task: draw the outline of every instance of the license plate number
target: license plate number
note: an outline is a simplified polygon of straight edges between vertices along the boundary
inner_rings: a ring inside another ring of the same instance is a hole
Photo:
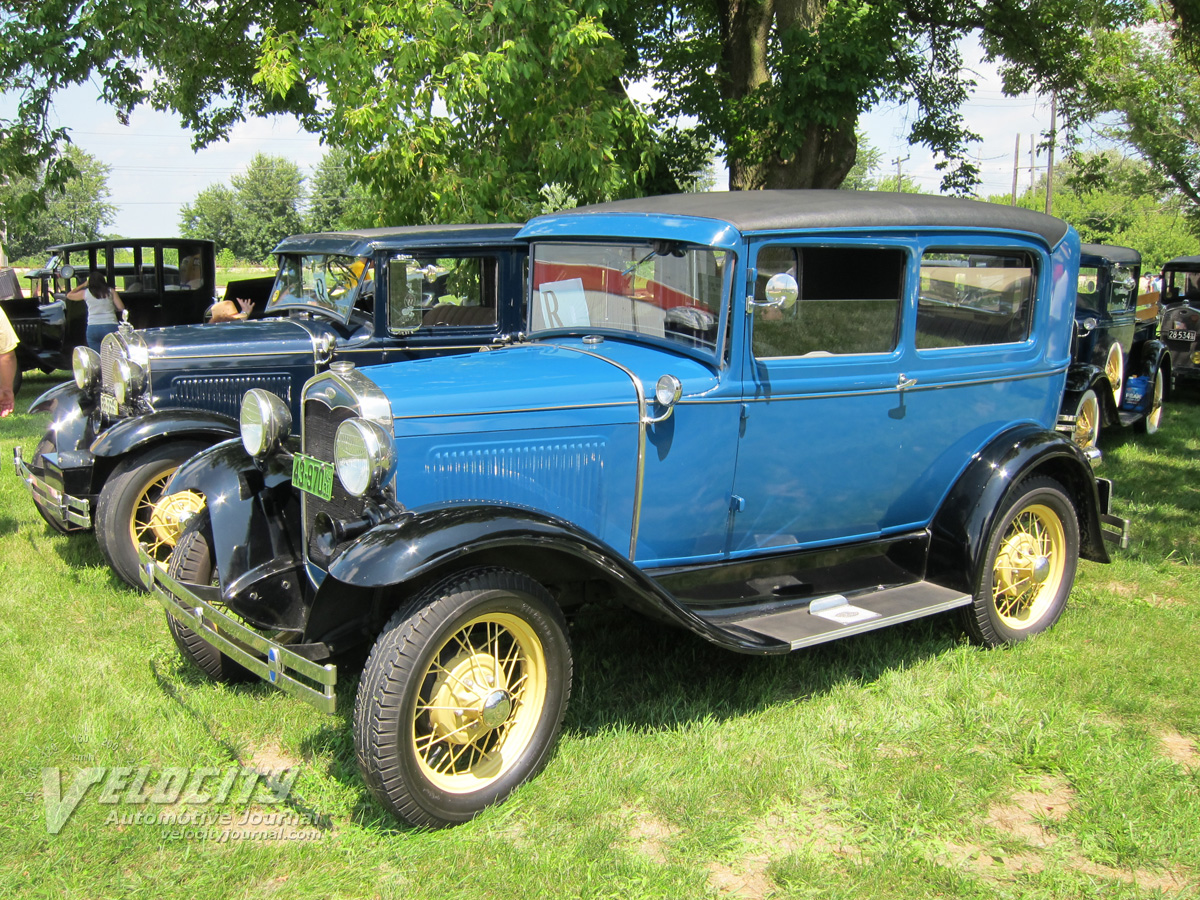
[[[1195,342],[1197,338],[1197,331],[1193,330],[1167,330],[1166,335],[1167,339],[1189,342]]]
[[[119,415],[118,404],[114,396],[108,394],[100,393],[100,407],[101,411],[106,417],[113,418]]]
[[[302,454],[298,453],[294,455],[292,479],[294,486],[326,501],[331,501],[334,472],[334,466],[330,463]]]

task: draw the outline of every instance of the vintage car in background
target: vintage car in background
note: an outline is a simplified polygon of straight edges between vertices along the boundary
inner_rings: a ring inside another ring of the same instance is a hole
[[[51,255],[44,266],[26,273],[29,284],[28,295],[0,301],[19,337],[18,364],[21,371],[71,369],[71,356],[75,346],[86,346],[86,303],[65,300],[65,292],[86,282],[90,273],[99,269],[119,292],[128,310],[128,321],[135,329],[201,322],[217,297],[214,244],[210,241],[174,238],[164,239],[119,239],[57,245],[48,249]]]
[[[1084,244],[1082,248],[1075,314],[1075,335],[1059,424],[1084,449],[1095,447],[1102,427],[1129,426],[1146,433],[1155,433],[1161,424],[1163,403],[1170,394],[1172,355],[1158,335],[1159,293],[1138,293],[1141,280],[1141,255],[1136,250],[1112,245]]]
[[[27,463],[17,447],[16,465],[44,519],[56,530],[93,529],[107,561],[126,582],[141,587],[135,546],[145,542],[165,561],[178,534],[179,518],[195,513],[200,497],[178,495],[169,506],[154,507],[164,485],[179,464],[207,446],[238,434],[238,413],[243,394],[252,387],[268,388],[298,412],[299,387],[335,358],[368,364],[489,346],[519,332],[525,245],[513,241],[518,225],[386,228],[381,230],[292,236],[275,248],[280,267],[262,319],[137,331],[124,328],[104,339],[100,355],[83,346],[75,350],[74,380],[45,393],[30,409],[53,414],[45,435]]]
[[[1095,477],[1084,452],[1055,428],[1070,358],[1080,239],[1063,221],[1020,209],[934,196],[827,191],[757,191],[656,197],[611,203],[533,219],[520,234],[531,242],[526,339],[491,352],[363,368],[342,360],[304,385],[298,422],[285,400],[260,389],[248,392],[241,410],[241,441],[220,443],[179,468],[166,497],[195,492],[209,502],[188,524],[165,570],[143,553],[143,577],[167,610],[169,628],[182,652],[214,680],[259,677],[332,713],[342,656],[373,643],[357,691],[352,723],[358,763],[367,788],[394,815],[421,826],[461,823],[504,797],[548,761],[571,692],[572,654],[564,617],[588,601],[614,602],[667,621],[731,651],[777,655],[921,617],[957,610],[970,635],[987,646],[1017,643],[1051,626],[1063,612],[1079,558],[1106,562],[1106,541],[1124,542],[1127,524],[1109,514],[1110,484]]]
[[[1200,256],[1181,256],[1166,262],[1162,275],[1160,335],[1173,357],[1172,386],[1200,386]]]

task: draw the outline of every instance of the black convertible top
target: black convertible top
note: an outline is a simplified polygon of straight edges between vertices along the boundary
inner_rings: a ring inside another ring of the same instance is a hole
[[[1172,259],[1164,264],[1164,269],[1176,269],[1193,270],[1200,269],[1200,256],[1180,256]]]
[[[1081,250],[1085,265],[1089,264],[1086,257],[1097,257],[1115,263],[1130,265],[1141,264],[1141,255],[1138,251],[1131,248],[1116,245],[1098,244],[1082,244]]]
[[[566,211],[562,214],[634,214],[691,216],[725,221],[744,232],[751,232],[809,228],[936,227],[959,228],[993,228],[1037,234],[1053,247],[1066,235],[1069,226],[1058,218],[1016,207],[935,195],[837,190],[765,190],[676,194],[608,202]]]

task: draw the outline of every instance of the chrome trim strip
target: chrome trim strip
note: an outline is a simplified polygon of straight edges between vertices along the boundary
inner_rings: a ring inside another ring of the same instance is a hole
[[[274,686],[307,702],[323,712],[333,714],[336,707],[337,666],[333,664],[321,665],[303,657],[236,620],[205,601],[172,577],[149,557],[143,545],[138,545],[138,553],[142,582],[169,614],[191,629],[201,639]],[[266,659],[251,653],[247,647],[260,652]],[[316,686],[307,683],[300,678],[315,682]]]
[[[21,448],[17,446],[13,450],[16,473],[23,481],[35,501],[39,499],[51,511],[58,513],[62,522],[85,529],[93,528],[90,512],[90,501],[62,493],[45,482],[32,472],[24,462]]]
[[[393,415],[393,422],[408,419],[447,418],[498,415],[532,412],[545,412],[571,410],[582,410],[625,407],[637,404],[626,401],[621,402],[590,404],[585,405],[577,404],[520,408],[512,408],[482,411],[448,412],[432,414],[410,415]],[[639,418],[644,412],[644,408],[640,413]]]
[[[845,626],[823,634],[790,642],[791,649],[795,650],[863,633],[961,607],[973,602],[973,596],[965,595],[960,597],[922,608],[886,617],[880,617],[855,624]]]
[[[626,374],[633,384],[637,397],[638,415],[637,460],[630,546],[628,557],[631,562],[635,559],[637,538],[639,534],[645,466],[645,455],[647,408],[644,391],[640,380],[631,370],[613,360],[591,351],[576,347],[566,345],[559,348],[589,356],[611,365]],[[625,406],[629,404],[603,404],[596,407],[563,407],[564,409],[575,408],[580,409],[614,405]]]

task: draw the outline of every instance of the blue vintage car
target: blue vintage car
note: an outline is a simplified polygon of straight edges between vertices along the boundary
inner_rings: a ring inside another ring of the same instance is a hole
[[[1162,306],[1160,334],[1173,356],[1174,363],[1171,384],[1176,387],[1200,385],[1200,256],[1181,256],[1167,262],[1162,273],[1161,302]]]
[[[254,386],[272,391],[298,414],[300,386],[335,358],[363,365],[487,347],[519,332],[526,245],[513,241],[518,225],[399,228],[294,236],[275,248],[280,267],[262,319],[137,331],[125,329],[105,338],[100,355],[82,346],[74,354],[74,381],[51,389],[30,408],[53,413],[47,432],[27,464],[17,447],[16,465],[46,522],[59,531],[94,529],[101,549],[116,572],[130,584],[140,586],[136,546],[145,542],[157,558],[166,561],[178,535],[180,520],[194,514],[204,500],[198,495],[176,495],[169,504],[154,506],[167,480],[181,462],[206,447],[238,434],[238,413],[243,394]]]
[[[407,822],[434,827],[463,821],[501,799],[549,759],[570,693],[573,662],[564,617],[589,600],[614,600],[735,652],[776,655],[953,609],[975,639],[989,646],[1018,642],[1051,626],[1062,614],[1080,557],[1106,563],[1106,542],[1125,540],[1127,524],[1109,514],[1110,484],[1095,477],[1084,452],[1055,428],[1070,358],[1079,253],[1077,233],[1057,219],[1013,208],[939,197],[823,191],[677,195],[619,202],[533,219],[520,234],[530,242],[529,327],[522,341],[493,352],[363,369],[341,361],[307,383],[294,427],[286,402],[259,389],[246,394],[239,441],[222,443],[183,465],[167,490],[207,495],[208,509],[189,523],[164,572],[143,555],[145,578],[167,610],[169,627],[181,651],[214,679],[261,677],[329,712],[334,710],[338,654],[372,643],[355,701],[354,738],[364,783],[387,808]]]
[[[1084,449],[1095,447],[1102,426],[1131,426],[1145,433],[1155,433],[1161,424],[1163,403],[1169,395],[1171,380],[1171,353],[1158,336],[1158,294],[1140,294],[1141,256],[1135,249],[1111,245],[1083,244],[1075,312],[1076,330],[1060,425]]]

